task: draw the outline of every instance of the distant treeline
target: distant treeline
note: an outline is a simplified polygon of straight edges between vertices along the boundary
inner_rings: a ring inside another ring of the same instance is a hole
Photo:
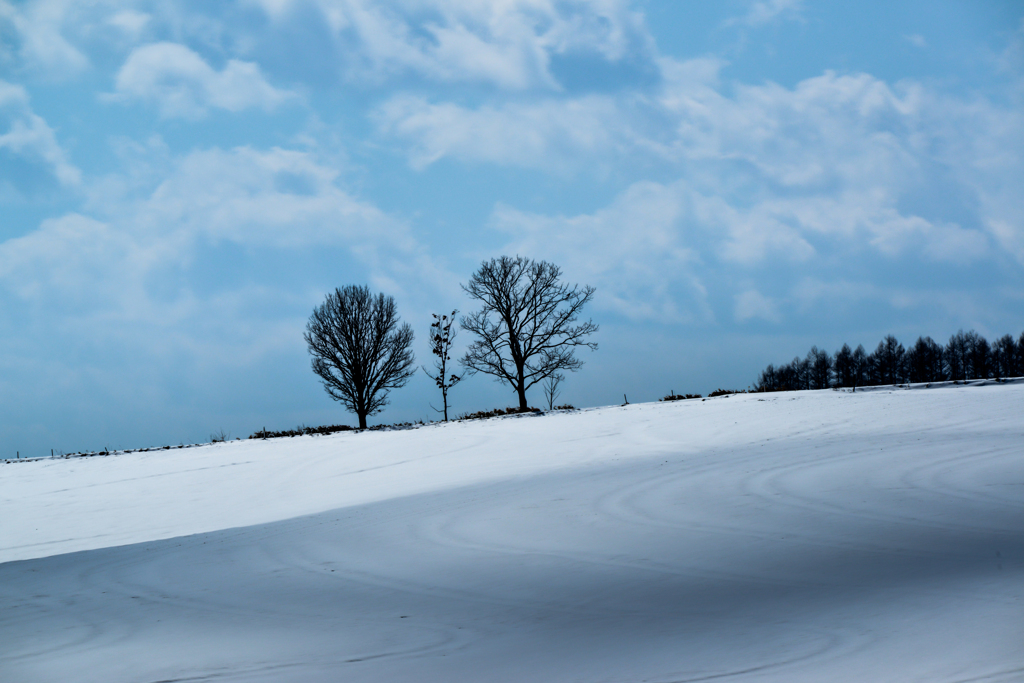
[[[778,366],[767,365],[753,388],[757,391],[782,391],[897,384],[999,378],[1024,376],[1024,332],[1017,341],[1008,333],[991,344],[977,332],[960,330],[951,337],[944,347],[929,337],[920,337],[908,350],[892,335],[886,336],[869,355],[861,344],[853,351],[846,343],[834,355],[813,346],[805,358],[796,357],[790,363]]]

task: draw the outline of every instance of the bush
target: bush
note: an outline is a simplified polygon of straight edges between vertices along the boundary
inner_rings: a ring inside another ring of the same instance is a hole
[[[703,397],[699,394],[687,394],[679,395],[672,393],[660,399],[660,401],[673,401],[691,399],[698,399]]]
[[[301,425],[293,430],[272,431],[264,429],[253,434],[248,437],[250,439],[260,439],[288,437],[307,435],[325,435],[343,431],[350,431],[355,428],[347,425],[338,425],[311,427]]]
[[[747,393],[746,391],[728,390],[721,389],[717,389],[709,394],[708,397],[714,397],[735,394]]]
[[[499,408],[488,411],[480,411],[461,415],[456,419],[462,420],[485,419],[507,415],[527,413],[541,413],[539,409],[530,407],[523,409],[516,407]]]

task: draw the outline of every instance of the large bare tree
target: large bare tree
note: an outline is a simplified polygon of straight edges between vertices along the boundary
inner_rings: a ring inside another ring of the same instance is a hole
[[[393,298],[382,294],[373,295],[366,286],[346,286],[328,294],[324,303],[315,308],[307,324],[304,336],[312,356],[312,367],[329,395],[358,416],[360,428],[366,428],[368,416],[378,413],[388,404],[388,390],[403,387],[414,373],[415,356],[410,348],[415,334],[407,322],[400,325]]]
[[[494,376],[496,380],[509,383],[517,393],[521,411],[528,408],[526,390],[561,370],[577,371],[583,364],[574,354],[577,347],[598,348],[586,338],[599,329],[592,321],[577,323],[581,310],[591,299],[595,290],[589,286],[570,285],[560,282],[561,271],[557,265],[521,257],[503,256],[483,263],[463,288],[468,295],[482,303],[482,309],[460,319],[462,328],[477,335],[461,362],[469,370]]]

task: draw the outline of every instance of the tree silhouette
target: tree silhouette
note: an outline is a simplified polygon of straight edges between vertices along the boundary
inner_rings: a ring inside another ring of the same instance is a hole
[[[943,349],[930,337],[919,337],[907,354],[907,368],[910,382],[932,382],[943,381],[945,377],[943,362]]]
[[[558,387],[564,379],[564,375],[560,373],[556,373],[546,378],[543,387],[545,399],[549,410],[553,410],[555,402],[560,394]]]
[[[451,359],[449,354],[454,340],[457,334],[457,328],[453,327],[458,310],[453,310],[450,316],[432,314],[434,321],[431,326],[430,334],[431,348],[432,353],[435,357],[434,366],[437,373],[433,375],[424,367],[424,373],[433,380],[442,393],[443,409],[436,412],[443,412],[445,422],[448,422],[448,391],[461,381],[462,377],[452,373],[448,373],[448,364]]]
[[[833,366],[833,361],[827,351],[820,350],[814,345],[808,354],[806,361],[808,365],[808,388],[813,389],[826,389],[831,386],[831,382]]]
[[[526,390],[561,370],[577,371],[584,363],[573,354],[577,347],[598,348],[586,338],[599,328],[590,321],[576,324],[581,310],[591,299],[595,290],[589,286],[568,285],[560,282],[561,271],[555,264],[521,257],[503,256],[483,263],[462,290],[482,304],[481,310],[461,318],[461,327],[477,335],[477,340],[471,344],[461,362],[466,369],[494,376],[497,381],[507,382],[518,394],[520,411],[528,409]]]
[[[412,328],[406,323],[400,325],[393,298],[384,294],[372,295],[368,287],[346,286],[328,294],[323,304],[315,308],[307,324],[304,336],[311,354],[313,371],[319,376],[327,393],[357,415],[360,428],[366,428],[368,416],[378,413],[388,404],[387,395],[390,390],[404,386],[414,373],[415,358],[411,346],[414,336]]]
[[[943,354],[948,380],[959,381],[967,380],[970,370],[970,353],[971,341],[962,329],[950,337]]]

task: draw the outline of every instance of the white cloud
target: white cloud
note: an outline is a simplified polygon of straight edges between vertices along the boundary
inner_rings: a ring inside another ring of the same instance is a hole
[[[252,107],[270,110],[296,96],[290,92],[276,89],[265,80],[256,64],[232,59],[218,72],[211,67],[196,53],[183,45],[165,42],[147,45],[133,50],[116,76],[117,97],[124,99],[136,99],[156,103],[164,117],[202,118],[211,107],[235,112]]]
[[[506,0],[498,3],[485,0],[420,0],[383,5],[365,0],[251,0],[276,22],[286,22],[297,8],[315,7],[332,31],[349,74],[358,78],[379,78],[408,71],[440,82],[484,82],[514,90],[536,87],[555,89],[559,87],[549,68],[552,55],[577,51],[592,52],[612,61],[621,59],[632,50],[652,49],[641,14],[631,9],[628,0]]]
[[[55,312],[70,313],[82,306],[91,307],[99,301],[135,296],[143,290],[136,286],[124,287],[128,283],[138,286],[140,273],[147,261],[142,245],[138,244],[130,233],[118,231],[109,224],[74,212],[59,218],[44,220],[38,229],[27,235],[0,243],[0,279],[8,289],[24,300],[46,303]]]
[[[95,196],[90,215],[75,213],[44,221],[36,231],[0,244],[0,283],[21,298],[40,305],[70,307],[81,313],[98,311],[116,321],[139,320],[158,323],[167,306],[182,306],[193,312],[200,302],[185,288],[175,294],[170,305],[165,295],[159,304],[148,293],[153,282],[176,280],[171,275],[189,264],[207,245],[228,242],[247,248],[297,249],[327,247],[343,248],[371,266],[390,253],[415,260],[419,250],[406,225],[344,191],[337,184],[337,172],[318,163],[312,154],[287,150],[239,148],[232,150],[210,149],[190,153],[173,164],[169,176],[154,189],[135,198]]]
[[[511,235],[512,239],[504,251],[549,260],[564,267],[567,278],[593,285],[598,289],[597,304],[634,319],[657,319],[665,321],[704,321],[711,317],[704,286],[696,272],[697,255],[686,243],[687,234],[680,228],[691,211],[686,194],[679,188],[641,181],[632,186],[608,206],[589,214],[551,217],[519,211],[505,206],[497,207],[490,221],[491,227]]]
[[[994,243],[1024,264],[1024,211],[1016,198],[1024,192],[1024,114],[982,100],[960,101],[909,82],[894,88],[866,74],[841,76],[828,72],[788,88],[770,83],[759,86],[733,84],[728,96],[719,82],[720,61],[703,59],[684,62],[661,60],[664,82],[656,98],[641,96],[562,98],[473,109],[408,97],[391,99],[376,115],[382,133],[409,142],[411,164],[418,169],[446,156],[465,161],[524,166],[558,172],[646,163],[669,164],[690,190],[695,221],[718,232],[718,256],[739,263],[754,264],[773,254],[791,262],[821,257],[815,245],[822,241],[854,250],[869,249],[892,259],[917,254],[929,260],[966,263],[992,257]],[[905,198],[932,194],[937,182],[974,197],[979,210],[970,224],[925,204],[909,209]]]
[[[883,293],[878,286],[868,281],[853,281],[834,276],[825,279],[812,276],[804,277],[791,288],[788,298],[797,306],[801,313],[805,313],[820,304],[842,305],[870,298],[875,300],[883,298]]]
[[[923,49],[927,48],[928,45],[926,39],[922,35],[918,34],[910,34],[904,36],[904,39],[916,48]]]
[[[619,114],[618,106],[612,98],[594,96],[571,100],[550,100],[534,104],[512,103],[497,107],[488,105],[473,110],[450,103],[432,104],[419,97],[397,96],[378,108],[375,118],[381,133],[410,141],[410,164],[419,170],[447,156],[469,162],[483,162],[553,170],[578,166],[582,158],[605,156],[608,150],[622,143],[629,134],[628,127]]]
[[[735,304],[734,315],[737,322],[744,322],[751,319],[758,318],[770,322],[777,323],[781,320],[776,303],[756,290],[751,289],[735,295]]]
[[[892,259],[920,254],[933,261],[963,263],[973,262],[991,254],[989,240],[983,232],[965,229],[953,224],[935,224],[919,216],[901,213],[888,194],[879,191],[863,192],[850,191],[833,197],[821,196],[767,199],[748,208],[736,208],[708,200],[714,209],[706,214],[708,225],[718,225],[728,237],[722,248],[722,255],[727,259],[742,263],[756,263],[770,256],[796,261],[804,261],[819,256],[827,256],[832,249],[859,251],[866,248]],[[822,255],[809,242],[826,239],[827,250]]]
[[[79,184],[81,177],[79,169],[69,162],[65,153],[58,143],[54,132],[45,121],[32,110],[28,95],[23,87],[0,80],[0,151],[5,151],[29,161],[45,165],[61,184],[67,186],[74,186]]]
[[[182,404],[173,391],[200,392],[212,410],[225,409],[213,397],[220,391],[231,406],[239,405],[228,386],[242,384],[265,391],[267,376],[275,376],[283,359],[297,370],[305,365],[301,331],[310,308],[324,296],[316,268],[329,268],[328,286],[359,279],[398,298],[406,317],[420,328],[439,291],[457,289],[457,278],[437,267],[404,223],[342,189],[337,172],[308,151],[245,148],[200,150],[156,163],[166,177],[144,190],[132,180],[115,180],[88,186],[94,193],[84,210],[43,221],[34,232],[0,243],[0,308],[22,328],[11,340],[19,368],[45,354],[31,380],[66,399],[68,393],[132,410],[140,401],[174,411]],[[300,370],[296,390],[318,397],[315,381]]]
[[[65,77],[81,72],[89,66],[89,60],[82,52],[64,37],[63,28],[69,17],[76,13],[72,4],[66,0],[42,0],[25,4],[15,4],[4,0],[0,0],[0,28],[5,21],[10,25],[18,39],[18,57],[22,65],[31,71],[43,73],[49,76]]]
[[[803,0],[756,0],[750,4],[750,8],[744,16],[726,20],[725,25],[743,25],[753,27],[764,25],[780,19],[799,20],[803,18],[801,13]]]
[[[559,172],[634,164],[642,158],[676,169],[693,223],[712,235],[714,257],[750,266],[771,258],[797,263],[834,256],[834,249],[870,250],[892,259],[913,255],[936,261],[967,263],[992,256],[990,233],[1007,248],[1019,253],[1019,222],[990,220],[1014,211],[1010,192],[994,197],[997,188],[1016,188],[1014,169],[1021,171],[1021,116],[984,103],[967,104],[936,96],[917,84],[904,84],[897,90],[865,74],[842,76],[827,72],[789,89],[770,83],[760,86],[733,85],[733,95],[724,94],[719,80],[720,60],[702,59],[684,63],[663,60],[664,84],[658,96],[555,98],[471,109],[451,103],[430,103],[419,97],[394,97],[376,111],[380,133],[409,142],[410,165],[421,169],[443,157]],[[970,226],[959,225],[937,212],[928,216],[902,206],[905,195],[926,193],[936,177],[962,176],[958,186],[976,193],[991,213]]]
[[[883,82],[867,75],[839,76],[830,72],[802,81],[792,90],[770,83],[759,86],[736,85],[734,97],[723,95],[712,81],[698,82],[677,66],[669,65],[661,98],[663,106],[677,118],[676,137],[663,153],[678,159],[738,159],[757,169],[768,180],[790,187],[826,187],[835,183],[875,184],[884,185],[891,181],[898,187],[908,174],[916,171],[921,140],[914,135],[921,103],[921,88],[907,85],[899,96]]]
[[[720,165],[714,190],[729,196],[728,168],[758,189],[757,193],[796,217],[799,225],[819,234],[864,235],[873,247],[892,257],[917,249],[934,259],[965,262],[991,255],[985,230],[1022,263],[1024,239],[1024,213],[1014,198],[1024,192],[1024,114],[981,99],[967,101],[940,94],[909,81],[894,88],[866,74],[839,76],[828,72],[787,89],[776,85],[736,86],[734,97],[723,95],[708,75],[704,81],[676,76],[683,67],[668,65],[663,105],[677,116],[677,137],[659,150],[666,158]],[[905,197],[933,193],[939,182],[976,199],[978,209],[972,226],[956,225],[939,211],[923,205],[918,215],[901,207]],[[993,221],[1014,227],[1000,233],[993,228]]]
[[[336,170],[320,164],[311,153],[274,148],[266,152],[244,147],[228,151],[217,149],[194,151],[178,163],[172,175],[159,185],[153,193],[138,204],[136,218],[155,227],[165,223],[192,237],[202,236],[214,241],[225,240],[247,245],[267,245],[290,248],[318,245],[349,245],[364,250],[385,244],[400,249],[412,248],[411,239],[402,225],[372,205],[357,200],[338,186]]]
[[[996,62],[998,69],[1018,79],[1018,90],[1024,90],[1021,86],[1024,82],[1024,16],[1018,23],[1017,29],[1011,37],[1003,51],[998,56]]]
[[[150,22],[153,17],[149,14],[129,9],[118,12],[106,20],[109,24],[116,27],[130,36],[134,38],[139,37]]]
[[[681,62],[662,60],[663,85],[653,96],[643,93],[619,93],[615,96],[559,97],[469,108],[452,103],[432,103],[418,96],[395,96],[374,113],[381,132],[409,142],[411,162],[421,168],[446,155],[465,160],[559,169],[574,158],[580,166],[590,166],[594,157],[636,158],[680,164],[696,161],[741,162],[760,173],[765,181],[805,190],[852,183],[857,186],[904,182],[908,173],[913,175],[924,142],[915,127],[921,103],[920,89],[908,86],[899,97],[884,83],[865,75],[839,77],[831,73],[803,81],[793,91],[771,83],[761,86],[734,86],[734,96],[723,95],[717,74],[724,63],[711,58]]]

